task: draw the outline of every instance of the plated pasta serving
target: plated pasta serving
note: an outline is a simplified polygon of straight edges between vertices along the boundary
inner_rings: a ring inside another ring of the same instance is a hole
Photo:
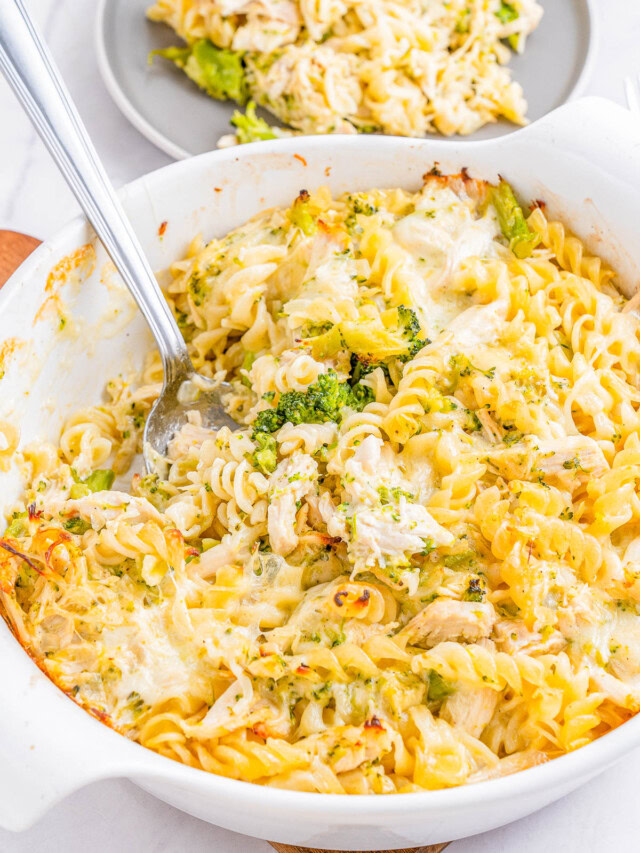
[[[432,170],[418,192],[382,188],[333,198],[327,189],[300,193],[289,209],[269,209],[218,240],[194,239],[186,257],[174,263],[166,293],[199,372],[233,385],[225,404],[239,428],[206,429],[195,415],[173,439],[156,475],[133,474],[146,416],[159,391],[162,373],[158,355],[150,355],[142,376],[114,376],[104,400],[71,416],[57,444],[20,445],[14,430],[0,446],[0,465],[17,458],[29,483],[0,540],[0,597],[5,616],[21,643],[56,684],[80,705],[128,737],[176,761],[234,779],[302,791],[348,794],[412,792],[474,783],[526,769],[583,746],[629,719],[640,708],[640,450],[640,323],[615,287],[615,274],[537,204],[526,214],[507,183],[490,184],[463,174],[444,176]]]
[[[512,80],[507,64],[512,54],[524,51],[526,39],[539,24],[543,8],[534,0],[329,0],[317,3],[304,0],[157,0],[148,11],[150,19],[168,24],[186,44],[154,52],[176,64],[211,97],[249,105],[245,115],[237,111],[232,121],[237,133],[225,142],[245,142],[284,135],[255,115],[255,101],[299,133],[380,133],[420,137],[430,132],[468,134],[501,117],[524,125],[527,105],[520,85]]]

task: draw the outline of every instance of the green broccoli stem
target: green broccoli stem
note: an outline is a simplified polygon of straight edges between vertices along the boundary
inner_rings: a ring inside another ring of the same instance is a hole
[[[502,233],[509,242],[509,246],[512,252],[520,259],[529,257],[539,241],[539,236],[529,228],[522,208],[519,204],[511,187],[507,182],[501,179],[497,187],[492,187],[490,191],[490,199],[495,208]]]
[[[248,90],[242,53],[226,49],[217,48],[209,39],[201,39],[186,47],[174,47],[153,51],[149,56],[150,62],[156,54],[170,61],[183,70],[186,75],[210,96],[219,100],[233,100],[242,105],[248,100]]]
[[[236,129],[236,137],[239,144],[245,144],[257,141],[269,140],[278,138],[277,134],[274,129],[263,119],[256,115],[256,103],[252,100],[247,103],[245,114],[242,114],[239,110],[235,110],[230,122]]]

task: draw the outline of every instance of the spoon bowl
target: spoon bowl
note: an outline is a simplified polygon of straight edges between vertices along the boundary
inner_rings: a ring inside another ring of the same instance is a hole
[[[154,404],[146,420],[143,439],[143,451],[145,467],[148,473],[163,474],[171,440],[188,424],[213,430],[225,426],[235,430],[239,425],[225,412],[221,396],[232,391],[232,386],[225,382],[217,382],[195,373],[188,374],[185,372],[163,385],[162,392]]]

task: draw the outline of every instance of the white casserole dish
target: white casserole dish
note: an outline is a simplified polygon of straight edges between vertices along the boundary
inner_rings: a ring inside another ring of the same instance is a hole
[[[421,176],[437,162],[444,173],[466,166],[473,175],[493,180],[504,174],[524,200],[544,199],[551,217],[559,217],[619,272],[619,284],[629,296],[639,284],[640,248],[636,235],[640,214],[640,124],[625,111],[603,100],[585,99],[562,108],[530,127],[497,140],[464,143],[372,137],[308,137],[214,152],[170,166],[130,184],[121,197],[154,268],[162,269],[181,255],[193,234],[221,235],[267,206],[289,204],[300,189],[328,183],[336,193],[379,186],[419,188]],[[337,849],[388,849],[449,840],[484,831],[531,813],[587,781],[640,743],[640,716],[575,753],[507,778],[459,788],[389,797],[339,796],[270,789],[222,778],[172,762],[114,733],[69,700],[41,672],[1,622],[0,645],[3,673],[0,713],[0,826],[22,830],[67,793],[98,779],[126,776],[172,805],[225,828],[276,841]],[[98,401],[107,379],[140,363],[151,342],[141,317],[131,310],[112,313],[123,297],[112,269],[84,219],[78,217],[42,247],[13,276],[0,295],[0,418],[21,426],[23,443],[38,438],[56,438],[69,411]],[[57,283],[47,278],[53,265],[87,243],[93,243],[98,259],[91,274],[81,269]],[[0,510],[9,508],[19,492],[18,473],[0,473]],[[52,299],[62,299],[74,318],[61,333],[58,314],[41,307]]]

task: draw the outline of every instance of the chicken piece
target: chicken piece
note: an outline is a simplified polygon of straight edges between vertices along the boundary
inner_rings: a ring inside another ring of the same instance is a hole
[[[77,499],[67,500],[63,498],[54,498],[44,502],[44,511],[53,516],[60,514],[67,516],[73,516],[78,515],[84,519],[89,521],[95,530],[99,530],[105,526],[107,522],[117,519],[121,519],[133,524],[151,521],[164,525],[164,518],[146,498],[134,496],[120,491],[100,491]]]
[[[173,461],[187,454],[191,448],[198,448],[203,444],[205,440],[215,437],[216,431],[202,426],[201,424],[190,419],[174,436],[168,444],[168,458]],[[198,414],[199,421],[199,413],[189,413],[192,414]]]
[[[443,189],[448,188],[453,192],[462,200],[469,199],[481,205],[486,199],[488,191],[489,185],[486,180],[472,178],[468,175],[467,171],[463,169],[459,174],[440,175],[434,172],[427,173],[424,177],[424,191]]]
[[[571,490],[586,480],[604,473],[609,467],[599,446],[595,440],[584,436],[569,436],[558,439],[540,440],[528,435],[520,444],[510,448],[489,453],[491,464],[497,473],[508,479],[528,479],[541,476],[546,480],[562,488]]]
[[[227,565],[231,565],[238,560],[239,556],[238,548],[233,545],[231,537],[225,537],[225,539],[219,543],[201,554],[196,564],[197,568],[195,570],[198,575],[203,578],[209,578],[215,575],[219,569]]]
[[[397,506],[388,505],[377,508],[359,508],[354,515],[356,522],[351,524],[352,535],[349,544],[349,553],[356,567],[361,568],[392,559],[420,552],[424,549],[426,540],[430,540],[436,545],[450,545],[454,540],[453,535],[434,520],[426,508],[401,500]],[[327,529],[330,535],[348,539],[344,527],[344,521],[334,516]]]
[[[498,426],[487,410],[481,408],[476,411],[476,415],[482,427],[483,436],[491,443],[495,444],[502,441],[502,435]]]
[[[568,600],[556,608],[556,620],[557,628],[566,639],[581,646],[593,646],[600,649],[604,654],[608,647],[613,629],[613,615],[610,609],[604,605],[587,585],[584,584],[574,589],[569,589],[566,594]]]
[[[419,644],[430,648],[444,641],[460,641],[473,642],[490,635],[496,619],[496,615],[492,604],[460,601],[440,597],[428,605],[413,618],[399,634],[411,645]]]
[[[590,686],[596,691],[604,694],[606,698],[610,700],[615,704],[621,707],[627,708],[635,712],[640,709],[640,686],[639,679],[634,679],[634,682],[630,684],[624,682],[603,670],[594,668],[590,677]]]
[[[510,755],[500,759],[497,765],[485,768],[474,773],[467,778],[467,784],[499,778],[512,774],[531,767],[537,766],[548,761],[550,756],[541,750],[527,749]]]
[[[498,338],[501,330],[505,323],[508,305],[505,299],[499,299],[486,304],[473,305],[458,314],[448,326],[448,330],[453,336],[453,340],[457,349],[462,350],[470,350],[482,344],[494,343]]]
[[[565,471],[579,470],[597,476],[605,472],[609,467],[599,446],[594,439],[584,436],[570,436],[565,438],[538,442],[538,454],[536,462],[537,467],[542,470],[545,475],[555,476],[562,475]]]
[[[275,553],[285,556],[295,548],[298,542],[296,527],[297,502],[315,490],[318,472],[317,463],[310,457],[302,454],[295,457],[286,459],[279,464],[271,478],[269,489],[269,503],[267,520],[269,537],[272,549]]]
[[[375,715],[362,726],[339,726],[319,735],[312,735],[305,740],[305,744],[337,773],[343,773],[354,769],[366,761],[371,761],[382,756],[391,750],[393,743],[393,732]]]
[[[635,613],[622,611],[617,614],[611,633],[611,640],[609,648],[611,655],[608,664],[608,670],[619,679],[626,680],[640,676],[640,624]]]
[[[538,631],[530,631],[522,621],[510,620],[505,619],[498,622],[494,629],[495,640],[499,650],[511,654],[515,654],[520,652],[528,654],[556,654],[568,644],[566,640],[557,630],[545,638]]]
[[[500,693],[488,687],[461,687],[453,694],[445,699],[439,716],[454,726],[462,729],[474,737],[479,739],[484,729],[491,719],[499,701]]]

